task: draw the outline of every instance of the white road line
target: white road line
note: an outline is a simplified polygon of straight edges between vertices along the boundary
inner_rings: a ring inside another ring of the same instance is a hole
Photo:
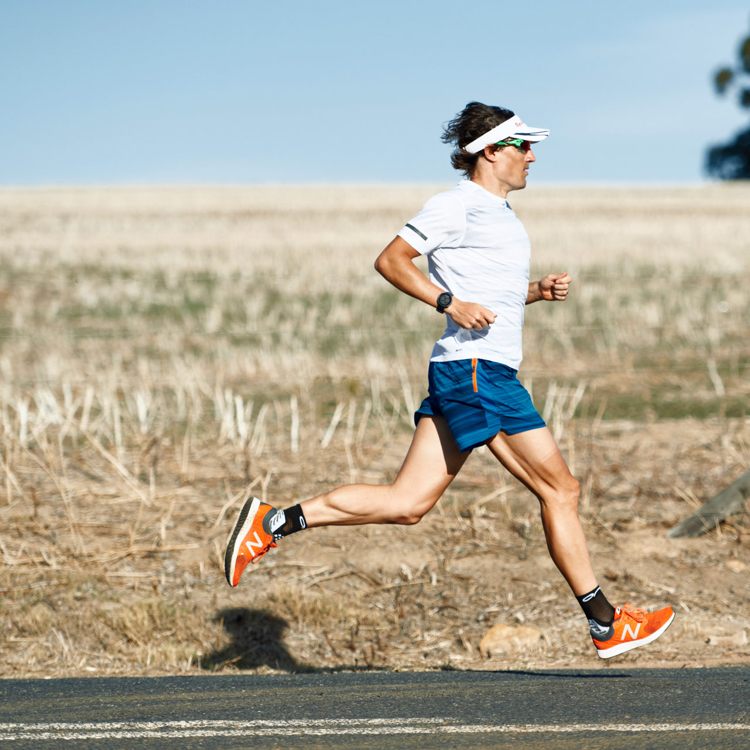
[[[120,729],[134,728],[147,729],[170,728],[207,728],[226,727],[235,728],[304,726],[317,725],[323,726],[332,725],[342,726],[355,725],[381,725],[409,723],[420,724],[443,724],[447,720],[438,718],[407,717],[409,718],[331,719],[262,720],[190,720],[168,721],[131,721],[109,722],[46,722],[22,724],[18,723],[0,723],[0,730],[13,729],[22,726],[34,729]]]
[[[370,735],[421,734],[564,734],[584,732],[589,733],[657,733],[695,731],[733,731],[750,732],[750,723],[670,723],[648,724],[548,724],[544,725],[522,724],[515,725],[461,724],[442,719],[409,717],[407,718],[279,720],[234,721],[226,720],[143,722],[37,723],[0,723],[0,741],[25,740],[49,740],[64,741],[114,739],[216,737]]]

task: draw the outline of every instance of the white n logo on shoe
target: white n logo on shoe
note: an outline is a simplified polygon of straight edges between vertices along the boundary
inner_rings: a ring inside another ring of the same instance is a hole
[[[624,624],[621,637],[621,641],[625,640],[629,632],[631,639],[637,639],[641,624],[639,621],[636,625],[634,631],[630,624]]]
[[[256,552],[252,549],[256,547],[258,551],[262,550],[264,546],[262,541],[259,536],[257,531],[254,531],[253,534],[255,538],[255,543],[251,538],[246,538],[244,543],[250,553],[252,557],[256,556]]]

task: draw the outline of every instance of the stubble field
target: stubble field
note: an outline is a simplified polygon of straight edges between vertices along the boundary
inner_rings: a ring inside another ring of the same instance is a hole
[[[2,676],[194,673],[240,669],[597,667],[578,607],[547,555],[535,499],[503,472],[484,449],[477,450],[434,511],[416,527],[372,527],[313,530],[285,540],[232,592],[220,572],[224,541],[237,506],[249,491],[282,506],[346,481],[385,482],[394,475],[410,441],[413,410],[425,391],[427,358],[442,321],[435,312],[390,288],[371,268],[377,253],[438,186],[0,190],[0,591]],[[725,664],[750,661],[748,587],[750,523],[740,514],[700,539],[667,540],[666,531],[750,467],[750,293],[750,185],[718,185],[699,188],[531,188],[511,200],[532,238],[535,274],[567,269],[575,279],[569,302],[528,307],[522,375],[582,485],[582,512],[597,571],[611,600],[675,606],[678,621],[660,642],[617,661],[617,666]],[[541,637],[511,641],[488,657],[478,648],[485,631],[497,623],[538,627]]]

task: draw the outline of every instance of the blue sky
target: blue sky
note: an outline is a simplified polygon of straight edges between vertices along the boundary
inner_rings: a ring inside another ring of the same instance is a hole
[[[750,119],[731,99],[714,96],[710,75],[720,64],[734,63],[739,39],[750,30],[750,4],[731,0],[609,3],[540,1],[528,4],[474,0],[470,3],[412,0],[276,0],[272,3],[234,0],[0,0],[0,185],[311,182],[452,182],[448,147],[440,142],[441,125],[472,98],[513,108],[531,125],[550,128],[553,136],[539,147],[533,177],[539,182],[695,182],[701,179],[705,145],[726,140]]]

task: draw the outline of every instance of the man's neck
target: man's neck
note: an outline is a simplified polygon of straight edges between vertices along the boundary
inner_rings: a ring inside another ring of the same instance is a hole
[[[505,200],[510,191],[510,187],[487,175],[479,174],[475,174],[470,178],[472,182],[474,182],[489,192]]]

